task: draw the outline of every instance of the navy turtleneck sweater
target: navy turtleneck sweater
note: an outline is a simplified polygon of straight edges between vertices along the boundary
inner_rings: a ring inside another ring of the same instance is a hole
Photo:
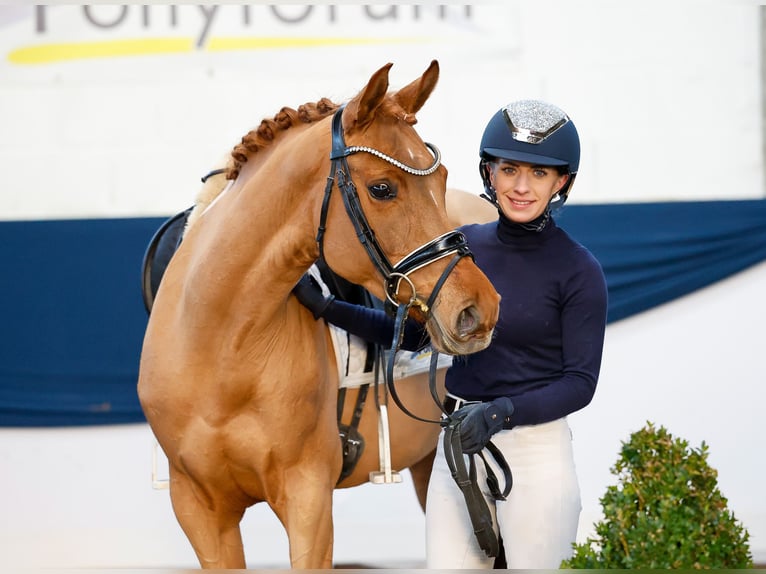
[[[499,316],[493,340],[488,349],[469,355],[455,357],[446,375],[446,387],[449,393],[468,400],[490,400],[502,396],[509,396],[514,403],[513,425],[538,424],[558,419],[587,406],[594,394],[600,370],[607,314],[607,287],[601,266],[591,253],[556,225],[551,216],[540,232],[517,225],[501,215],[498,221],[486,224],[473,224],[462,227],[478,266],[488,277],[502,297]],[[328,321],[358,336],[389,347],[393,336],[393,320],[383,312],[336,301],[329,306],[324,315]],[[410,321],[405,332],[403,349],[418,349],[428,342],[421,327]]]

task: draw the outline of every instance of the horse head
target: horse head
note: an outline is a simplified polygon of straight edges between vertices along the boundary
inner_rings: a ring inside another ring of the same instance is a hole
[[[320,247],[323,256],[332,269],[347,280],[362,285],[375,295],[392,303],[411,305],[416,319],[424,321],[435,349],[450,354],[465,354],[482,350],[489,344],[498,313],[499,296],[487,278],[474,263],[464,237],[450,227],[445,204],[447,169],[441,164],[438,149],[422,140],[414,128],[417,113],[429,98],[438,81],[439,65],[434,60],[421,77],[395,92],[389,92],[389,63],[379,69],[364,88],[336,114],[332,134],[333,141],[331,177],[340,191],[330,208],[348,215],[320,222]],[[373,265],[360,265],[361,254],[365,249]],[[355,233],[362,241],[348,242],[349,233]]]

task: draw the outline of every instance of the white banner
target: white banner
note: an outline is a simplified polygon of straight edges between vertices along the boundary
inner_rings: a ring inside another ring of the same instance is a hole
[[[723,2],[646,2],[626,8],[618,3],[545,0],[463,5],[254,4],[192,5],[112,5],[0,6],[0,169],[4,175],[0,219],[168,215],[192,203],[201,176],[253,126],[280,109],[327,97],[339,102],[351,98],[380,66],[392,61],[391,87],[400,87],[418,76],[434,58],[441,63],[441,81],[419,115],[418,132],[442,150],[452,186],[479,193],[478,144],[487,119],[502,105],[519,98],[544,98],[564,108],[576,122],[583,144],[581,168],[571,201],[596,202],[762,197],[759,6]]]

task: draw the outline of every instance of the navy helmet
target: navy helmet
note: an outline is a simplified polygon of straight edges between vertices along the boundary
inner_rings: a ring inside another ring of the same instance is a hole
[[[558,207],[566,201],[579,167],[580,153],[580,141],[574,122],[559,108],[546,102],[537,100],[520,100],[506,105],[495,113],[485,128],[480,145],[480,162],[479,167],[485,189],[486,199],[498,206],[495,191],[491,188],[486,168],[486,163],[495,159],[505,159],[545,166],[565,167],[569,177],[567,183],[551,201],[551,207]]]

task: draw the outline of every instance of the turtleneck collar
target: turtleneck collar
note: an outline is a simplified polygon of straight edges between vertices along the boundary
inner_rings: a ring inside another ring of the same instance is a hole
[[[516,242],[521,238],[526,237],[533,238],[548,235],[544,232],[556,226],[552,219],[550,209],[546,209],[544,213],[533,221],[522,224],[513,222],[509,219],[499,210],[499,217],[497,229],[497,235],[501,242],[506,243]]]

